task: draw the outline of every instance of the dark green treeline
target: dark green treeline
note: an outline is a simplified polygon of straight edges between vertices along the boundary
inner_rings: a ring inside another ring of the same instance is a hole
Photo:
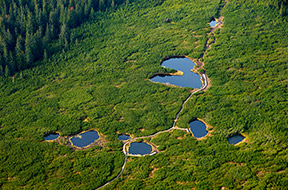
[[[11,76],[17,72],[32,67],[35,62],[43,58],[46,59],[56,50],[52,47],[50,42],[57,39],[59,43],[58,49],[67,48],[69,43],[75,41],[75,36],[69,29],[77,27],[86,20],[94,16],[96,11],[104,11],[107,9],[113,9],[118,5],[129,1],[125,0],[1,0],[0,5],[0,76]]]

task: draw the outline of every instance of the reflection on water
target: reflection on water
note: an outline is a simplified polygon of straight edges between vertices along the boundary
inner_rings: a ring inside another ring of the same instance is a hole
[[[129,135],[119,135],[118,138],[120,140],[127,140],[131,138]]]
[[[239,135],[238,133],[230,137],[228,137],[228,142],[233,145],[234,145],[244,140],[246,138],[240,134]]]
[[[138,154],[143,155],[150,154],[152,151],[152,146],[144,142],[139,143],[137,142],[133,142],[130,144],[129,151],[128,150],[129,154],[132,154],[136,155]]]
[[[176,76],[164,75],[166,76],[160,75],[156,75],[155,77],[151,78],[151,81],[155,82],[159,82],[165,84],[167,83],[181,87],[187,87],[196,88],[200,89],[202,87],[201,76],[191,71],[194,68],[195,64],[194,62],[187,58],[172,58],[165,61],[161,64],[161,66],[172,69],[173,69],[184,72],[182,76]]]
[[[206,125],[202,122],[198,120],[194,120],[196,121],[193,121],[189,123],[191,132],[192,132],[194,137],[199,138],[206,136],[208,132],[207,133],[206,126]]]
[[[57,133],[51,133],[53,134],[49,134],[44,136],[44,140],[54,140],[58,138],[59,136],[59,134]]]
[[[81,147],[79,148],[87,146],[92,143],[99,138],[98,132],[96,131],[87,131],[87,132],[77,135],[71,138],[71,142],[72,142],[74,146]]]
[[[211,27],[214,27],[218,24],[216,20],[215,19],[211,21],[209,22],[211,23],[209,23]]]

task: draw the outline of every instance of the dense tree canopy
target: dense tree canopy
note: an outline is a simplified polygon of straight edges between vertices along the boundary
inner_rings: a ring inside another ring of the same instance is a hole
[[[123,0],[42,0],[2,0],[0,3],[0,55],[1,64],[0,69],[0,74],[9,76],[15,74],[15,72],[32,67],[34,63],[43,58],[49,56],[56,50],[50,47],[51,40],[59,39],[59,49],[66,48],[70,42],[74,41],[75,34],[70,34],[70,29],[78,26],[90,17],[94,16],[96,10],[104,11],[111,8],[113,9],[119,4],[123,3]]]

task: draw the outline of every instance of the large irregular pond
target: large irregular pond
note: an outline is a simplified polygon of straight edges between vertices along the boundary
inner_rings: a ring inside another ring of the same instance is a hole
[[[169,83],[167,84],[175,85],[181,87],[188,87],[201,89],[202,85],[201,79],[200,75],[193,72],[190,70],[194,68],[195,64],[193,61],[187,58],[172,58],[165,61],[161,64],[161,66],[172,69],[173,69],[184,72],[182,76],[174,75],[166,75],[160,74],[150,79],[153,82],[159,82],[165,84]]]
[[[208,132],[206,129],[206,125],[201,121],[197,120],[195,120],[189,123],[191,132],[192,132],[194,137],[196,138],[200,138],[206,136]]]
[[[232,136],[228,137],[228,142],[233,145],[235,145],[244,140],[245,138],[245,137],[238,133],[236,134],[235,134]]]
[[[91,144],[92,143],[94,143],[98,138],[99,140],[99,136],[97,131],[95,131],[91,130],[93,131],[88,131],[81,134],[75,136],[70,139],[73,145],[81,148],[84,147],[85,147]]]
[[[130,145],[128,153],[130,154],[137,155],[146,155],[151,153],[152,151],[152,146],[144,142],[139,143],[137,142],[132,142]]]
[[[119,135],[118,138],[120,140],[129,140],[131,137],[128,135]]]
[[[48,134],[44,136],[44,140],[56,140],[59,136],[59,134],[57,133],[51,133],[53,134]]]

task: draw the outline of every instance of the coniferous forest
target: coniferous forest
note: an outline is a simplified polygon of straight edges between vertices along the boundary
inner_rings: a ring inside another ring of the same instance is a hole
[[[121,175],[103,189],[234,189],[288,189],[288,121],[287,117],[288,10],[288,2],[284,0],[119,0],[0,0],[0,181],[0,189],[96,189],[117,177],[124,163],[125,167]],[[118,140],[118,134],[128,134],[134,137],[142,137],[171,128],[174,120],[182,105],[193,89],[169,86],[158,83],[152,83],[149,79],[157,73],[170,73],[176,70],[160,67],[161,61],[170,56],[186,56],[202,62],[204,66],[200,69],[209,79],[209,86],[207,90],[195,93],[186,103],[176,124],[177,128],[189,128],[189,122],[198,118],[209,124],[208,130],[209,135],[202,139],[198,139],[183,130],[174,130],[141,140],[154,144],[158,151],[156,155],[137,157],[128,156],[126,161],[123,151],[123,142]],[[96,130],[101,138],[95,145],[81,150],[73,148],[69,143],[69,137],[88,130]],[[235,133],[240,133],[246,136],[244,141],[236,145],[229,144],[226,138]],[[212,19],[221,17],[223,24],[212,33],[209,23]],[[60,137],[54,141],[45,141],[44,136],[51,133],[59,133]]]
[[[70,29],[74,28],[94,16],[96,11],[104,11],[107,9],[114,9],[118,4],[122,4],[124,0],[40,0],[2,0],[0,3],[0,13],[1,17],[0,22],[0,60],[1,64],[0,71],[0,75],[10,76],[14,75],[16,72],[33,67],[38,60],[46,59],[54,52],[60,49],[67,48],[69,43],[75,41],[75,34],[70,32]],[[56,41],[60,45],[56,48],[51,47],[51,42]]]

